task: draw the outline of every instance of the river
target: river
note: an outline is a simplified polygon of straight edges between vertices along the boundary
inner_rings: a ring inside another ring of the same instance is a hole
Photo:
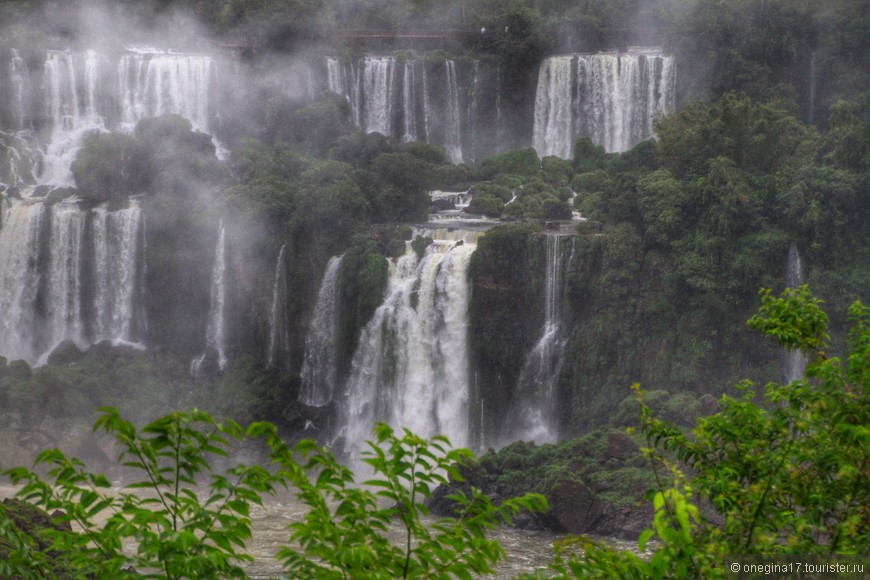
[[[280,577],[281,565],[275,558],[278,549],[287,543],[289,536],[288,525],[301,519],[305,512],[305,505],[296,500],[292,492],[283,492],[265,499],[263,507],[256,506],[250,511],[253,522],[253,536],[248,545],[249,551],[256,561],[244,567],[251,578],[269,578]],[[505,579],[546,566],[552,557],[552,542],[564,536],[548,531],[529,531],[503,527],[493,532],[493,537],[499,540],[508,556],[496,566],[495,573],[487,578]],[[608,538],[598,538],[621,549],[636,549],[636,543],[619,541]],[[0,498],[13,497],[16,489],[9,485],[0,485]],[[401,531],[397,526],[394,531],[397,543],[402,539]]]

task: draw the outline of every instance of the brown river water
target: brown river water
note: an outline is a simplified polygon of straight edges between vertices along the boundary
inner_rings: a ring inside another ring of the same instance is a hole
[[[253,538],[248,544],[248,551],[256,561],[244,567],[251,578],[272,578],[281,577],[281,565],[274,557],[279,548],[289,542],[288,524],[301,519],[305,512],[305,505],[296,500],[292,492],[285,492],[278,495],[265,498],[263,507],[253,506],[251,513],[253,524]],[[552,558],[552,543],[565,536],[549,531],[528,531],[503,526],[491,534],[504,547],[507,557],[497,565],[495,573],[485,578],[507,579],[546,566]],[[596,538],[618,548],[636,550],[636,543],[619,541],[608,538]],[[14,496],[16,489],[8,485],[0,485],[0,499]],[[403,540],[402,532],[397,525],[394,531],[396,543]]]

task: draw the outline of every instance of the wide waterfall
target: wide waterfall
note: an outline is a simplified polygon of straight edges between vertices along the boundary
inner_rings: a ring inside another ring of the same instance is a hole
[[[424,437],[445,433],[457,447],[469,444],[469,366],[467,346],[467,313],[469,297],[468,266],[480,232],[436,230],[422,230],[415,233],[434,239],[420,257],[408,242],[404,256],[390,262],[390,277],[385,299],[363,331],[354,357],[342,409],[346,451],[358,453],[360,443],[370,437],[372,426],[379,421],[408,428]]]
[[[302,386],[299,397],[300,402],[309,406],[322,406],[333,400],[336,391],[338,354],[337,340],[338,336],[340,284],[341,267],[343,255],[332,257],[329,261],[319,291],[314,313],[306,339],[304,359],[301,372]]]
[[[544,295],[544,310],[545,318],[541,336],[534,348],[526,357],[521,370],[510,411],[503,430],[507,441],[520,440],[529,440],[539,443],[551,443],[558,440],[557,410],[558,402],[558,383],[564,357],[566,338],[562,329],[563,309],[565,293],[565,272],[570,265],[573,254],[575,237],[568,238],[563,236],[549,235],[546,239],[546,265]],[[570,245],[571,252],[566,251]]]
[[[208,55],[181,55],[139,50],[122,56],[118,65],[118,91],[121,113],[121,122],[131,128],[144,117],[157,116],[170,113],[179,115],[189,120],[195,130],[211,134],[215,131],[212,122],[215,111],[212,103],[213,95],[212,89],[216,73],[215,61]]]
[[[782,361],[782,371],[784,383],[788,383],[803,378],[806,367],[809,361],[808,357],[805,353],[798,349],[784,351]],[[806,282],[803,263],[801,256],[796,244],[792,243],[789,248],[787,257],[786,278],[786,283],[788,288],[797,288]]]
[[[540,68],[535,102],[533,146],[541,157],[552,155],[567,159],[572,158],[574,141],[580,137],[588,137],[609,152],[622,152],[652,135],[654,117],[673,111],[675,106],[675,69],[673,57],[650,53],[607,54],[554,56],[545,59]]]
[[[31,73],[16,51],[12,50],[5,75],[0,76],[0,81],[9,84],[2,92],[10,102],[3,105],[7,113],[3,129],[15,132],[20,140],[26,136],[21,133],[32,128],[37,118],[32,111],[34,102],[44,102],[45,141],[40,148],[42,160],[39,181],[46,184],[62,186],[74,185],[70,167],[79,149],[89,135],[117,128],[131,130],[138,121],[146,117],[172,113],[188,119],[195,130],[210,133],[215,131],[216,107],[214,103],[216,72],[215,60],[207,55],[172,54],[150,49],[128,49],[123,55],[113,56],[96,51],[49,50],[43,65],[42,80],[37,96],[30,78]],[[216,142],[219,157],[226,153]],[[2,145],[10,147],[9,139],[2,139]]]
[[[80,209],[74,200],[50,205],[39,199],[25,202],[16,202],[6,209],[0,234],[0,307],[4,313],[0,328],[0,354],[10,359],[21,358],[32,364],[40,363],[62,340],[71,339],[81,347],[108,339],[129,342],[137,340],[142,308],[140,295],[144,240],[141,214],[137,202],[132,200],[129,208],[110,212],[104,206],[88,211]]]
[[[343,62],[335,58],[327,58],[327,81],[329,90],[347,98],[351,106],[354,122],[367,133],[376,132],[404,141],[417,140],[442,145],[451,161],[457,163],[463,162],[463,121],[461,113],[466,109],[461,103],[462,98],[456,63],[448,58],[441,67],[438,61],[411,58],[404,60],[391,56],[366,56],[356,61]]]
[[[175,113],[187,118],[195,129],[208,132],[214,129],[216,65],[210,55],[171,54],[153,49],[129,49],[118,55],[94,50],[48,50],[41,70],[31,71],[16,50],[8,49],[0,66],[0,140],[0,190],[3,194],[0,225],[0,305],[5,315],[0,327],[0,355],[39,364],[61,342],[68,339],[83,347],[106,339],[131,343],[143,340],[146,327],[144,300],[145,227],[138,199],[94,207],[73,196],[57,203],[35,186],[42,184],[53,187],[74,185],[70,166],[88,135],[115,129],[131,130],[136,122],[148,116]],[[221,337],[223,332],[213,328],[209,334]]]

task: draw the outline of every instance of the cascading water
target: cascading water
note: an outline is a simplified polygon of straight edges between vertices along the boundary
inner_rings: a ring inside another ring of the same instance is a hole
[[[70,339],[82,345],[84,332],[82,321],[82,260],[84,240],[85,213],[79,210],[74,204],[62,203],[52,207],[50,213],[49,253],[46,296],[47,310],[47,326],[46,331],[49,338],[49,350],[63,340]]]
[[[319,291],[314,313],[306,339],[304,359],[301,374],[302,386],[299,397],[300,402],[309,406],[322,406],[333,400],[336,390],[338,354],[337,341],[341,267],[343,255],[330,258]]]
[[[138,201],[131,199],[130,208],[111,212],[104,207],[95,209],[91,230],[93,245],[95,283],[94,300],[94,334],[100,339],[110,338],[117,341],[132,342],[136,340],[134,325],[137,317],[136,304],[137,290],[142,287],[140,278],[144,270],[142,241],[143,227],[141,211]]]
[[[30,102],[31,88],[29,71],[25,61],[21,58],[16,50],[12,48],[9,69],[10,74],[12,105],[13,105],[12,114],[14,125],[12,128],[18,130],[23,130],[30,127]]]
[[[208,320],[206,331],[206,345],[208,349],[213,349],[217,352],[219,368],[223,370],[227,362],[225,351],[225,303],[226,247],[225,228],[221,220],[219,227],[219,232],[212,271],[210,295],[210,304]]]
[[[121,112],[121,123],[131,128],[142,118],[167,114],[177,114],[189,120],[195,130],[212,134],[212,87],[216,73],[214,60],[208,55],[182,55],[140,50],[121,57],[118,66],[118,90]]]
[[[0,235],[0,310],[3,314],[0,318],[0,354],[10,359],[23,359],[33,363],[40,353],[37,344],[37,311],[34,303],[39,289],[40,273],[40,250],[46,223],[47,208],[41,204],[17,204],[6,210]]]
[[[469,443],[469,377],[467,343],[467,314],[469,295],[467,276],[469,262],[480,232],[428,230],[415,233],[434,239],[421,258],[407,243],[405,255],[390,263],[390,279],[385,299],[363,331],[355,354],[343,404],[346,450],[352,454],[358,452],[362,441],[368,439],[376,420],[404,427],[424,436],[446,434],[457,447]]]
[[[456,62],[450,59],[444,60],[444,68],[424,59],[409,58],[403,62],[400,72],[397,58],[390,56],[366,56],[357,61],[344,63],[334,58],[327,58],[327,81],[329,90],[347,98],[351,106],[354,122],[366,132],[378,132],[402,141],[418,140],[443,145],[450,161],[457,163],[463,162],[463,122],[461,111],[468,109],[462,102]]]
[[[71,166],[81,145],[89,135],[106,130],[104,111],[100,99],[104,93],[103,80],[106,76],[107,59],[91,49],[80,54],[75,54],[68,51],[49,51],[45,64],[45,74],[43,88],[46,100],[46,112],[52,127],[51,138],[44,155],[44,167],[40,177],[41,182],[56,185],[73,185]]]
[[[455,62],[451,60],[445,61],[447,84],[447,108],[445,116],[446,123],[445,140],[445,150],[450,161],[454,163],[461,163],[463,159],[460,129],[459,95],[457,82]]]
[[[540,68],[535,104],[533,146],[541,157],[551,155],[567,159],[572,158],[574,140],[585,135],[609,152],[622,152],[652,135],[652,124],[656,116],[675,110],[675,70],[673,57],[650,53],[607,54],[554,56],[545,59]]]
[[[417,109],[417,87],[415,67],[415,61],[408,60],[404,63],[403,72],[403,129],[402,142],[418,141],[417,121],[415,113]]]
[[[809,361],[808,356],[798,349],[793,350],[786,350],[783,355],[782,373],[784,382],[787,383],[803,378],[806,367]],[[802,259],[799,251],[796,245],[792,243],[789,248],[787,260],[786,283],[788,288],[797,288],[806,282],[805,277]]]
[[[288,306],[287,301],[287,266],[285,260],[286,245],[282,245],[276,263],[273,290],[270,323],[270,336],[268,358],[268,363],[270,367],[290,368],[290,340],[287,319]]]
[[[0,307],[5,314],[0,325],[0,355],[12,359],[21,358],[32,364],[40,363],[62,340],[71,339],[80,347],[107,339],[135,341],[134,322],[140,307],[137,288],[141,286],[142,254],[141,213],[135,200],[128,209],[109,212],[104,207],[88,211],[79,209],[75,202],[68,201],[49,206],[41,201],[18,202],[6,209],[0,236]],[[93,288],[92,303],[84,288]],[[93,247],[88,248],[88,230]]]
[[[510,412],[505,423],[505,436],[507,441],[520,440],[530,440],[539,444],[556,442],[558,438],[557,416],[557,388],[563,361],[566,340],[561,328],[565,289],[565,272],[573,257],[574,239],[570,238],[572,251],[566,258],[567,241],[564,236],[551,235],[546,237],[545,318],[542,335],[523,363]]]

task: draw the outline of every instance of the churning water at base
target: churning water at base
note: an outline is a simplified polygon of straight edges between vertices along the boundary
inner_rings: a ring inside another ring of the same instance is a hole
[[[553,155],[566,159],[572,158],[574,142],[579,137],[588,137],[609,152],[622,152],[652,135],[654,117],[674,110],[675,86],[674,58],[655,54],[608,54],[552,56],[544,60],[540,68],[535,102],[533,146],[541,157]]]
[[[302,386],[299,397],[300,402],[309,406],[322,406],[332,401],[336,391],[338,352],[337,346],[341,266],[343,255],[332,257],[329,261],[319,291],[314,313],[305,343],[305,353],[301,373]]]
[[[565,294],[565,273],[573,257],[574,237],[570,238],[571,253],[567,253],[568,238],[551,235],[546,237],[545,320],[542,335],[523,363],[511,408],[504,429],[506,441],[523,440],[538,443],[551,443],[558,440],[557,397],[559,377],[563,363],[566,340],[561,327]]]
[[[407,243],[405,255],[390,263],[390,279],[385,299],[363,331],[355,354],[343,404],[346,452],[357,454],[363,441],[370,438],[374,422],[385,422],[394,426],[406,427],[422,436],[447,435],[455,446],[466,446],[469,441],[469,419],[468,415],[469,381],[467,342],[467,314],[469,295],[467,271],[480,232],[433,230],[423,230],[415,233],[434,239],[421,258]]]

